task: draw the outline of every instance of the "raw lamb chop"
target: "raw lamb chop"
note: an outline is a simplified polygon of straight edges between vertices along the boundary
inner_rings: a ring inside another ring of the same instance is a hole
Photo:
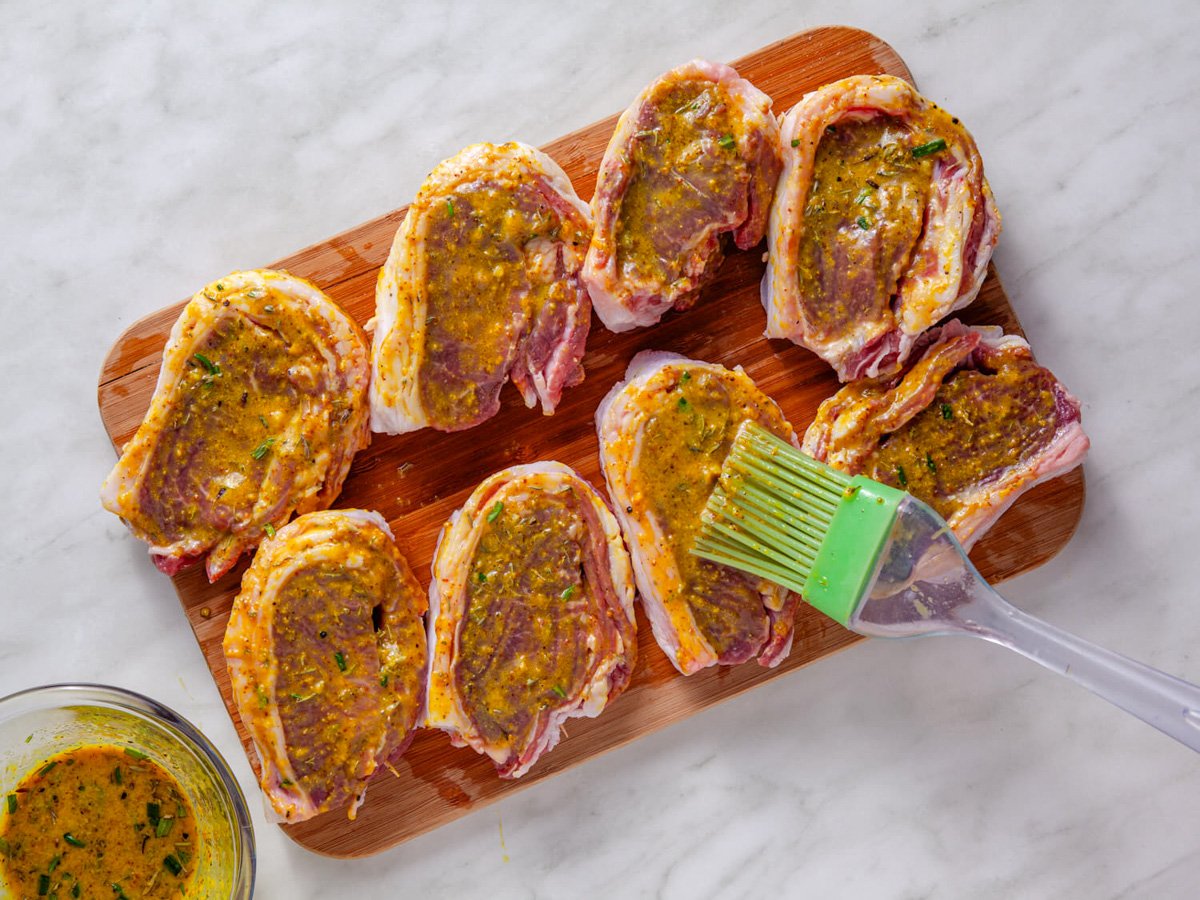
[[[844,79],[805,96],[782,120],[784,169],[771,211],[768,266],[762,282],[762,298],[768,317],[766,335],[803,344],[831,364],[842,381],[895,373],[906,360],[918,335],[954,310],[969,304],[978,294],[1001,226],[976,145],[961,123],[896,77],[863,75]]]
[[[595,413],[602,466],[618,518],[630,548],[639,592],[657,642],[685,676],[715,664],[732,665],[757,657],[760,666],[777,666],[789,653],[797,597],[775,584],[695,557],[690,552],[704,508],[739,425],[749,418],[781,437],[795,442],[793,431],[774,402],[742,371],[662,352],[642,352],[632,359],[623,382],[616,384]]]
[[[157,385],[145,418],[101,489],[103,507],[120,516],[137,537],[149,544],[154,563],[168,575],[204,558],[209,581],[214,581],[267,534],[285,524],[292,514],[327,508],[338,495],[355,453],[369,443],[367,396],[369,361],[365,337],[355,322],[312,283],[284,272],[260,270],[234,273],[205,287],[186,305],[167,342]]]
[[[517,779],[557,744],[565,719],[596,716],[627,686],[637,656],[631,568],[616,521],[596,491],[568,467],[556,462],[542,462],[505,469],[485,480],[442,529],[433,565],[429,642],[432,649],[427,724],[447,731],[456,746],[469,746],[492,759],[501,777]]]
[[[602,161],[591,207],[596,224],[583,274],[598,316],[611,331],[619,332],[655,324],[669,308],[685,309],[693,305],[702,286],[714,275],[723,257],[722,238],[729,232],[736,247],[747,250],[762,241],[773,191],[781,168],[778,129],[768,97],[726,65],[696,59],[665,74],[645,88],[621,116]]]
[[[577,197],[566,174],[548,156],[521,143],[474,144],[434,168],[406,213],[377,284],[370,396],[372,429],[395,434],[427,427],[453,432],[477,425],[498,412],[500,390],[511,375],[529,408],[540,401],[544,414],[552,415],[564,389],[583,381],[582,359],[590,323],[590,304],[579,275],[591,228],[589,209]]]
[[[261,764],[260,785],[275,814],[283,821],[297,822],[346,805],[351,820],[363,801],[369,779],[409,745],[423,707],[426,643],[422,616],[427,606],[425,595],[393,541],[388,525],[379,513],[361,510],[320,511],[299,517],[263,543],[243,579],[224,637],[224,651],[240,716],[252,739]]]
[[[945,518],[964,547],[970,547],[1022,493],[1081,464],[1090,444],[1081,427],[1079,403],[1048,370],[1037,365],[1025,340],[995,327],[968,327],[954,320],[925,334],[929,342],[919,360],[901,376],[860,381],[845,387],[821,405],[801,448],[815,458],[850,474],[859,474],[904,489],[929,504]]]

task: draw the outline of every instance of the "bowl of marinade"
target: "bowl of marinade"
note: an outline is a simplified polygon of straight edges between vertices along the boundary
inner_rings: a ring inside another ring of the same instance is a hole
[[[244,797],[223,757],[190,722],[150,698],[118,688],[87,684],[36,687],[0,699],[0,896],[43,897],[53,900],[90,897],[121,898],[251,898],[255,874],[255,841]]]

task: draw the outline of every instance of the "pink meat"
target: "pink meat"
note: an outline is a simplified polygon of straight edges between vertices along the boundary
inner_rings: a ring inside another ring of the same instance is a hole
[[[696,60],[663,75],[645,89],[622,115],[603,158],[592,203],[595,227],[583,274],[597,314],[609,329],[617,332],[654,324],[669,308],[686,309],[722,263],[724,235],[741,249],[749,249],[762,241],[775,182],[781,167],[777,125],[770,111],[770,99],[726,65]],[[631,238],[649,247],[649,262],[622,250]],[[650,221],[649,230],[631,236],[622,214],[629,212],[634,222]],[[668,129],[677,137],[672,143],[658,137]],[[680,152],[679,133],[687,134],[687,150]],[[657,200],[668,193],[677,198],[668,205]],[[636,203],[654,204],[650,211],[630,206]],[[735,126],[726,125],[725,114],[732,114]],[[680,93],[695,100],[680,105]]]
[[[1082,463],[1090,443],[1082,429],[1080,403],[1048,370],[1037,366],[1025,340],[992,327],[968,327],[954,320],[923,334],[912,362],[898,375],[847,386],[823,403],[803,439],[802,450],[815,458],[851,474],[865,474],[885,480],[885,475],[870,471],[872,454],[893,434],[938,402],[939,388],[957,373],[968,369],[993,375],[1004,362],[1020,361],[1023,382],[1053,392],[1052,426],[1025,430],[1014,427],[1008,435],[1010,460],[1000,469],[983,472],[970,484],[956,486],[951,493],[939,494],[937,499],[953,504],[947,520],[960,542],[969,549],[1022,494],[1044,481],[1057,477]],[[1005,391],[1003,387],[984,380],[982,391]],[[955,446],[958,452],[969,452],[972,442]],[[919,498],[932,503],[935,499],[913,491]],[[1009,393],[1009,404],[1023,395]]]

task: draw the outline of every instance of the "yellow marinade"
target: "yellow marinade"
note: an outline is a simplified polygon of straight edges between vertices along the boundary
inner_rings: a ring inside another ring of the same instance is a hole
[[[589,654],[588,641],[599,626],[586,592],[593,590],[583,576],[582,542],[587,530],[574,488],[559,493],[535,492],[526,497],[490,503],[469,572],[464,617],[459,631],[456,674],[461,702],[483,738],[491,744],[513,747],[520,744],[539,713],[571,697],[577,697],[588,675]]]
[[[176,387],[169,417],[151,450],[139,501],[127,514],[136,530],[163,546],[186,537],[204,542],[220,540],[233,525],[247,523],[262,495],[267,471],[281,456],[305,466],[325,450],[330,430],[298,435],[292,427],[303,406],[312,406],[311,397],[329,389],[327,385],[311,383],[312,360],[322,360],[321,337],[306,316],[280,313],[272,291],[256,288],[242,292],[238,302],[251,304],[249,313],[228,308],[189,359]],[[330,399],[329,424],[344,422],[352,412],[344,399]],[[298,371],[297,363],[308,363],[306,373]]]
[[[137,751],[110,745],[90,745],[58,754],[38,767],[4,798],[3,818],[0,822],[0,866],[10,889],[19,897],[95,898],[180,897],[190,893],[200,850],[193,807],[176,780],[160,766]]]
[[[425,349],[419,378],[422,405],[434,426],[451,426],[474,419],[480,408],[480,393],[506,377],[519,338],[530,321],[551,314],[559,304],[574,302],[568,281],[549,272],[531,273],[547,261],[533,258],[548,251],[553,241],[584,245],[590,236],[573,217],[558,214],[540,190],[534,176],[518,166],[509,166],[477,180],[457,185],[452,192],[433,202],[426,214],[427,233],[424,239]]]
[[[423,674],[424,649],[421,618],[410,611],[424,608],[424,598],[411,596],[417,585],[399,573],[392,555],[384,548],[361,542],[331,550],[326,558],[298,570],[279,588],[272,630],[278,669],[275,673],[275,697],[289,747],[288,757],[297,779],[306,791],[318,790],[342,797],[355,794],[369,771],[362,771],[362,760],[383,743],[385,733],[406,730],[419,692],[418,680]],[[259,709],[243,710],[243,715],[269,712],[266,690],[259,686]],[[386,614],[394,597],[399,597],[399,615]],[[385,612],[376,622],[373,611],[382,603]]]
[[[920,153],[935,136],[892,117],[879,116],[866,121],[841,123],[827,127],[816,151],[812,184],[807,199],[798,255],[800,294],[814,301],[805,313],[823,338],[835,338],[856,321],[875,321],[889,314],[891,301],[922,233],[931,180],[933,152]]]
[[[661,527],[680,578],[672,595],[663,599],[666,606],[686,605],[704,638],[719,656],[762,629],[763,607],[756,586],[725,568],[694,556],[690,551],[699,528],[700,517],[740,424],[748,418],[786,439],[792,432],[773,403],[745,376],[726,370],[699,367],[667,371],[674,381],[652,395],[653,407],[645,425],[635,475],[649,511]]]
[[[948,519],[960,506],[957,494],[981,484],[1037,452],[1051,440],[1058,425],[1052,375],[1027,357],[1004,357],[993,372],[964,369],[951,374],[942,382],[931,404],[897,431],[886,435],[864,463],[862,473],[874,479],[907,490]]]
[[[738,152],[737,141],[745,126],[739,123],[725,90],[707,79],[696,78],[670,82],[650,101],[654,106],[653,118],[638,121],[643,128],[635,134],[629,151],[631,172],[621,203],[616,229],[617,269],[649,283],[669,283],[680,277],[686,243],[712,218],[714,209],[723,206],[722,196],[740,179],[748,178],[748,165]]]

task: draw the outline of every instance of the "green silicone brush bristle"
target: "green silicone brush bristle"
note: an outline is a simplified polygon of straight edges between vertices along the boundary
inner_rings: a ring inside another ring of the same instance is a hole
[[[749,420],[741,426],[702,516],[702,528],[693,551],[698,556],[763,577],[797,591],[810,605],[846,625],[872,580],[878,555],[890,533],[898,506],[905,493],[860,476],[849,476],[807,456]]]

